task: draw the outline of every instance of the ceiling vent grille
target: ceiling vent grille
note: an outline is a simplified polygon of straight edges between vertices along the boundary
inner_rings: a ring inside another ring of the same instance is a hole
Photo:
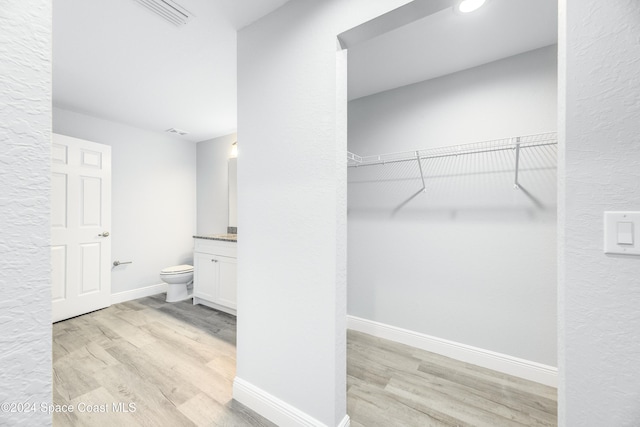
[[[167,129],[166,132],[179,135],[181,136],[189,134],[187,133],[189,132],[180,129],[174,128],[169,128],[171,129]]]
[[[133,0],[174,25],[179,26],[184,25],[193,18],[193,14],[178,4],[171,0]]]

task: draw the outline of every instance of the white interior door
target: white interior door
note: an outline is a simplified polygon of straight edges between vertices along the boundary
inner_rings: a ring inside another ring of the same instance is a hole
[[[61,135],[54,134],[52,149],[52,195],[51,216],[52,238],[51,252],[52,268],[52,311],[53,322],[62,320],[109,306],[111,295],[111,247],[109,234],[111,225],[111,147],[101,144]]]

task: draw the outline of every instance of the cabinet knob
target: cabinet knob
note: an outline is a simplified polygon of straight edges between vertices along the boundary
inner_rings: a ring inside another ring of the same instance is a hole
[[[210,260],[213,262],[216,262],[217,264],[218,260],[214,259]]]

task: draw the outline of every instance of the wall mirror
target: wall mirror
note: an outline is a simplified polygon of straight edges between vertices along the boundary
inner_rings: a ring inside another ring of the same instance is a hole
[[[230,227],[237,227],[237,158],[230,158],[228,161],[228,225]]]

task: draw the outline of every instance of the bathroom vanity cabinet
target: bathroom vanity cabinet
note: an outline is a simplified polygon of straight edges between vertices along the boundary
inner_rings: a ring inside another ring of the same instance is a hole
[[[194,251],[194,271],[193,304],[200,304],[235,315],[236,311],[237,277],[237,243],[233,241],[213,240],[209,238],[200,238],[195,235]]]

